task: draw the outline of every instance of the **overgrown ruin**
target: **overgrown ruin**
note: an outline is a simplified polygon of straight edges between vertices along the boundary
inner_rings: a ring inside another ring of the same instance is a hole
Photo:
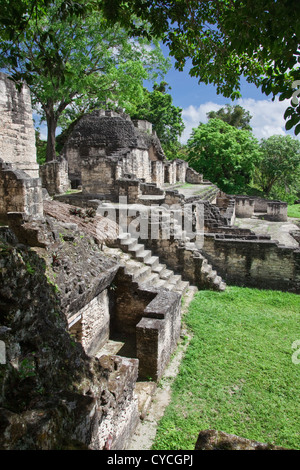
[[[3,431],[0,440],[2,449],[125,449],[142,413],[136,383],[159,382],[181,335],[181,300],[190,287],[223,291],[228,284],[280,289],[300,293],[300,250],[296,232],[293,246],[283,245],[266,235],[261,236],[235,225],[236,217],[263,217],[280,222],[287,219],[285,203],[224,194],[181,160],[167,160],[151,124],[144,121],[132,122],[129,116],[101,110],[82,117],[74,127],[58,160],[39,167],[36,163],[34,134],[29,91],[24,85],[19,92],[9,77],[0,73],[0,249],[1,253],[0,318],[0,343],[5,350],[5,358],[0,365],[1,376],[0,420]]]

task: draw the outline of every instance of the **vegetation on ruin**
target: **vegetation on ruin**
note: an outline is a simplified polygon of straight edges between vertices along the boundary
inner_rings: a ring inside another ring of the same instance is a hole
[[[171,94],[167,93],[168,84],[164,82],[159,83],[161,84],[155,83],[152,92],[145,90],[143,101],[137,106],[136,110],[131,116],[132,119],[139,119],[146,120],[152,123],[154,130],[159,138],[164,151],[167,157],[174,159],[178,157],[178,152],[180,148],[179,138],[183,131],[185,126],[182,117],[182,109],[173,105],[173,100]]]
[[[295,341],[300,341],[300,314],[299,297],[295,294],[246,288],[228,287],[225,292],[199,291],[192,302],[184,320],[192,335],[192,339],[182,362],[179,373],[172,386],[172,399],[160,422],[153,448],[163,450],[193,449],[200,431],[207,429],[215,429],[250,439],[271,443],[288,448],[299,449],[299,409],[298,404],[300,371],[299,348],[295,347]]]

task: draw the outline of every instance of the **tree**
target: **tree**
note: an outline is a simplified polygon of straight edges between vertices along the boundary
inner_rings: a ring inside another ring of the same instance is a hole
[[[249,131],[241,130],[234,127],[224,122],[220,119],[210,119],[207,124],[201,124],[195,129],[193,129],[192,134],[187,143],[188,155],[188,161],[191,167],[197,171],[204,174],[206,178],[219,186],[223,190],[230,193],[243,191],[246,185],[250,183],[254,173],[255,167],[258,163],[260,159],[260,150],[258,142]]]
[[[292,193],[300,190],[299,184],[300,178],[300,142],[290,136],[275,135],[261,141],[262,158],[259,164],[257,175],[258,181],[266,195],[268,195],[272,192],[281,196],[282,196],[286,193]]]
[[[88,8],[98,9],[112,25],[119,22],[132,34],[149,38],[163,36],[164,43],[169,46],[171,55],[175,58],[175,65],[181,71],[189,58],[192,63],[190,74],[199,78],[199,82],[215,84],[218,92],[231,99],[240,97],[240,79],[243,75],[250,82],[261,88],[266,95],[278,96],[280,100],[291,99],[291,105],[287,108],[284,116],[286,120],[286,129],[294,128],[296,134],[300,132],[300,107],[298,97],[300,90],[300,52],[299,48],[300,26],[298,19],[300,15],[300,2],[296,0],[207,0],[130,0],[95,0],[89,2],[66,0],[62,2],[61,14],[66,16],[69,11],[76,10],[77,14],[82,14],[80,10]],[[0,0],[4,13],[0,18],[0,36],[2,23],[13,37],[16,25],[15,36],[20,33],[19,21],[24,29],[28,28],[27,17],[37,10],[36,17],[50,4],[50,0]],[[147,21],[151,25],[148,29],[141,23],[135,21],[133,14],[143,21]],[[11,4],[15,7],[8,20],[5,14]]]
[[[182,118],[182,109],[173,105],[173,101],[171,95],[166,92],[168,83],[162,82],[159,84],[155,83],[152,92],[146,91],[144,100],[141,104],[137,106],[136,112],[131,117],[135,119],[142,119],[147,120],[152,123],[153,127],[159,138],[165,153],[168,158],[175,158],[180,147],[179,138],[185,128]]]
[[[50,4],[44,12],[40,12],[35,18],[28,21],[28,25],[17,40],[13,42],[8,40],[2,42],[1,47],[2,52],[0,63],[1,69],[12,73],[15,80],[25,80],[31,89],[34,105],[41,108],[42,117],[46,120],[48,129],[47,150],[47,161],[55,159],[55,133],[60,119],[65,110],[73,105],[83,109],[88,99],[90,106],[97,106],[101,102],[109,100],[130,112],[143,98],[143,79],[155,79],[167,70],[168,64],[157,42],[152,47],[147,39],[130,37],[126,31],[117,24],[110,27],[100,14],[91,11],[81,16],[70,11],[66,18],[61,6],[67,2],[59,0]]]
[[[141,18],[145,19],[152,24],[150,34],[164,34],[164,43],[169,46],[171,55],[175,57],[177,69],[182,70],[189,58],[192,62],[191,75],[199,78],[199,82],[215,84],[217,92],[232,99],[240,97],[240,79],[243,75],[248,81],[262,88],[263,93],[283,100],[293,98],[285,113],[286,129],[295,128],[295,134],[300,133],[300,106],[298,100],[300,89],[300,52],[299,48],[300,26],[300,2],[296,0],[216,0],[173,0],[169,1],[155,0],[132,0],[129,5],[126,0],[101,0],[101,7],[111,22],[121,18],[126,26],[134,30],[135,26],[130,20],[130,13],[134,12]]]
[[[40,129],[36,129],[35,132],[36,148],[37,158],[37,162],[41,165],[45,164],[46,158],[47,141],[41,139]]]
[[[250,121],[252,117],[249,112],[245,110],[242,106],[238,105],[232,106],[228,104],[226,106],[221,108],[217,111],[211,111],[207,113],[207,117],[210,119],[214,118],[218,118],[226,122],[230,125],[235,127],[238,129],[248,130],[251,131],[252,129],[250,125]]]

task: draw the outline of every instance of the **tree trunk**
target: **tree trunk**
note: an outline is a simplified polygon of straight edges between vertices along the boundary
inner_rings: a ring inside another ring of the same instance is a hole
[[[55,117],[53,112],[49,112],[51,113],[47,113],[47,141],[46,158],[46,162],[50,162],[51,161],[56,160],[55,140],[55,136],[57,125],[57,121]]]

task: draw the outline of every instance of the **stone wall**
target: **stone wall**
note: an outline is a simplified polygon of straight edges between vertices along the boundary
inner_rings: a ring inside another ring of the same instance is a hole
[[[1,450],[101,450],[106,449],[123,450],[139,421],[138,401],[134,391],[138,373],[138,360],[115,356],[103,356],[99,359],[87,356],[81,346],[75,343],[67,330],[66,318],[60,307],[59,295],[49,282],[45,270],[45,261],[34,252],[23,246],[14,247],[2,241],[2,249],[0,255],[0,291],[2,311],[0,338],[6,343],[6,364],[1,364],[0,385],[0,417],[1,423],[0,446]]]
[[[236,217],[241,218],[250,218],[254,215],[255,205],[254,199],[246,196],[237,196],[235,197],[236,203],[236,207],[235,209]]]
[[[74,334],[76,339],[81,342],[82,345],[87,354],[94,355],[102,348],[109,338],[110,330],[110,320],[109,301],[108,290],[106,289],[99,294],[99,295],[95,297],[72,317],[68,321],[68,326],[71,334]]]
[[[140,377],[147,379],[160,380],[179,339],[181,328],[181,296],[177,293],[162,290],[148,305],[144,311],[144,315],[136,327],[137,356],[139,360],[139,371]]]
[[[176,162],[177,172],[176,177],[176,181],[179,182],[186,182],[186,174],[188,167],[188,163],[185,161],[177,159]]]
[[[39,173],[40,177],[42,181],[42,187],[47,189],[48,193],[52,196],[56,194],[62,194],[66,192],[70,187],[70,183],[68,175],[68,162],[64,159],[59,159],[54,161],[45,163],[44,165],[40,166]]]
[[[111,320],[111,338],[117,337],[125,342],[124,348],[131,357],[136,357],[139,361],[139,379],[159,380],[162,375],[179,339],[181,328],[181,297],[179,293],[139,285],[137,282],[132,282],[131,275],[128,275],[122,267],[114,280],[115,287],[114,294],[114,314]]]
[[[35,133],[33,125],[31,102],[30,92],[27,86],[23,85],[19,92],[14,83],[6,74],[0,72],[0,156],[3,160],[12,164],[14,169],[19,169],[24,171],[30,176],[34,178],[38,178],[38,171],[39,167],[36,160]]]
[[[165,180],[164,178],[165,183],[171,184],[172,185],[176,183],[177,172],[177,168],[176,161],[165,162]]]
[[[202,175],[198,173],[193,169],[189,167],[188,167],[186,171],[186,177],[185,181],[188,183],[195,184],[201,184],[203,181],[203,175]]]
[[[14,212],[23,213],[28,216],[37,217],[41,217],[43,214],[43,204],[41,183],[39,179],[30,177],[28,174],[21,170],[14,170],[11,164],[5,163],[0,159],[0,219],[3,221],[7,221],[7,213]]]
[[[272,221],[282,222],[286,222],[287,220],[287,203],[279,201],[268,201],[267,206],[267,215],[266,219]]]
[[[204,234],[204,240],[203,253],[214,266],[227,283],[237,285],[269,289],[275,289],[300,293],[300,249],[295,249],[281,246],[277,242],[269,240],[261,240],[255,236],[250,239],[246,237],[238,239],[231,235],[231,238],[224,239],[215,234]]]
[[[156,184],[157,186],[161,188],[164,184],[164,162],[160,161],[151,161],[151,178],[152,182]]]
[[[273,201],[255,197],[243,196],[235,196],[236,206],[235,211],[237,217],[242,218],[251,218],[255,213],[267,220],[279,222],[283,221],[283,222],[287,221],[287,203],[280,201]]]

